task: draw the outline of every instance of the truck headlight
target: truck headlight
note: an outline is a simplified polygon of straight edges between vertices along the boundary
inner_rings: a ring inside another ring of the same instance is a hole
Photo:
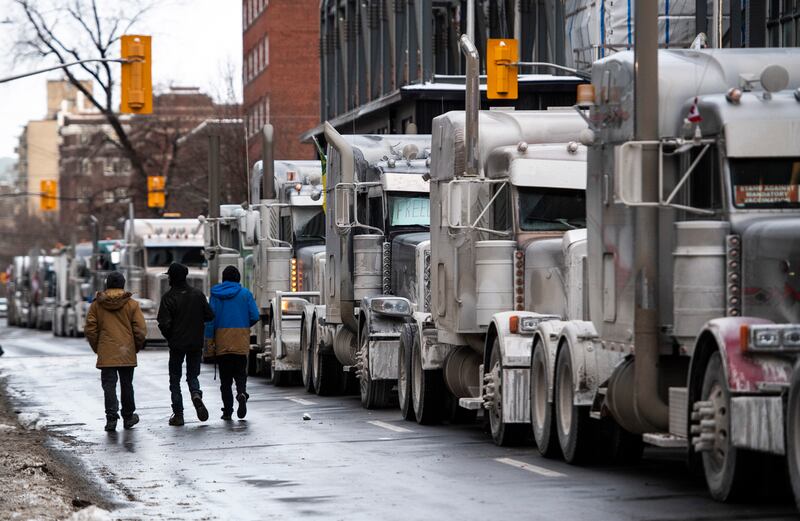
[[[390,316],[411,316],[411,304],[407,299],[400,297],[380,297],[372,299],[370,307],[373,312]]]
[[[536,328],[540,322],[540,319],[537,317],[521,317],[520,319],[519,328],[520,332],[528,333],[532,333]]]
[[[784,346],[789,347],[796,348],[800,347],[800,327],[788,327],[784,329],[783,334],[783,342]]]
[[[780,337],[781,337],[779,329],[772,327],[765,327],[751,326],[752,334],[751,339],[754,348],[767,348],[778,347],[780,344]]]

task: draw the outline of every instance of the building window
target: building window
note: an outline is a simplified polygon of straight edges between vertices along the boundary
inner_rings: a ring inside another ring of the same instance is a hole
[[[800,1],[796,0],[770,0],[768,4],[767,19],[768,42],[771,47],[791,47],[800,46]]]

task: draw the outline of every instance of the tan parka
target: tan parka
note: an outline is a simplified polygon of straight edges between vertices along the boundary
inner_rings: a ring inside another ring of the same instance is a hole
[[[112,367],[134,367],[138,364],[136,354],[144,345],[146,334],[146,324],[138,302],[131,298],[132,294],[121,289],[110,289],[103,292],[98,292],[95,299],[89,308],[84,329],[85,335],[92,349],[97,355],[97,368]]]

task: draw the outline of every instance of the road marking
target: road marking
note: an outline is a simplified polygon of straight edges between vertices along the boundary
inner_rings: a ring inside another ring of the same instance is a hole
[[[549,477],[566,477],[565,474],[542,467],[509,458],[495,458],[495,461],[544,476]]]
[[[312,401],[300,398],[288,397],[286,397],[286,399],[302,405],[314,405],[317,403]]]
[[[407,428],[401,427],[384,422],[375,420],[377,421],[368,421],[367,423],[396,432],[413,432],[412,430]]]

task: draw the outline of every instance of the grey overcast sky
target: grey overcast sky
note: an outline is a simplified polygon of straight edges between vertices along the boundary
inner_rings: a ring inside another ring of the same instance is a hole
[[[216,97],[225,97],[224,72],[231,64],[234,68],[236,98],[241,100],[242,21],[240,0],[163,0],[135,27],[133,32],[153,35],[153,81],[157,85],[195,86]],[[62,78],[60,71],[0,84],[0,157],[13,156],[20,132],[27,121],[44,117],[46,110],[46,80]],[[5,77],[53,64],[53,62],[33,62],[13,63],[12,48],[18,34],[18,27],[4,21],[18,17],[18,10],[10,0],[0,0],[0,77]],[[100,0],[99,3],[112,2],[116,0]],[[69,0],[51,0],[55,3]]]

